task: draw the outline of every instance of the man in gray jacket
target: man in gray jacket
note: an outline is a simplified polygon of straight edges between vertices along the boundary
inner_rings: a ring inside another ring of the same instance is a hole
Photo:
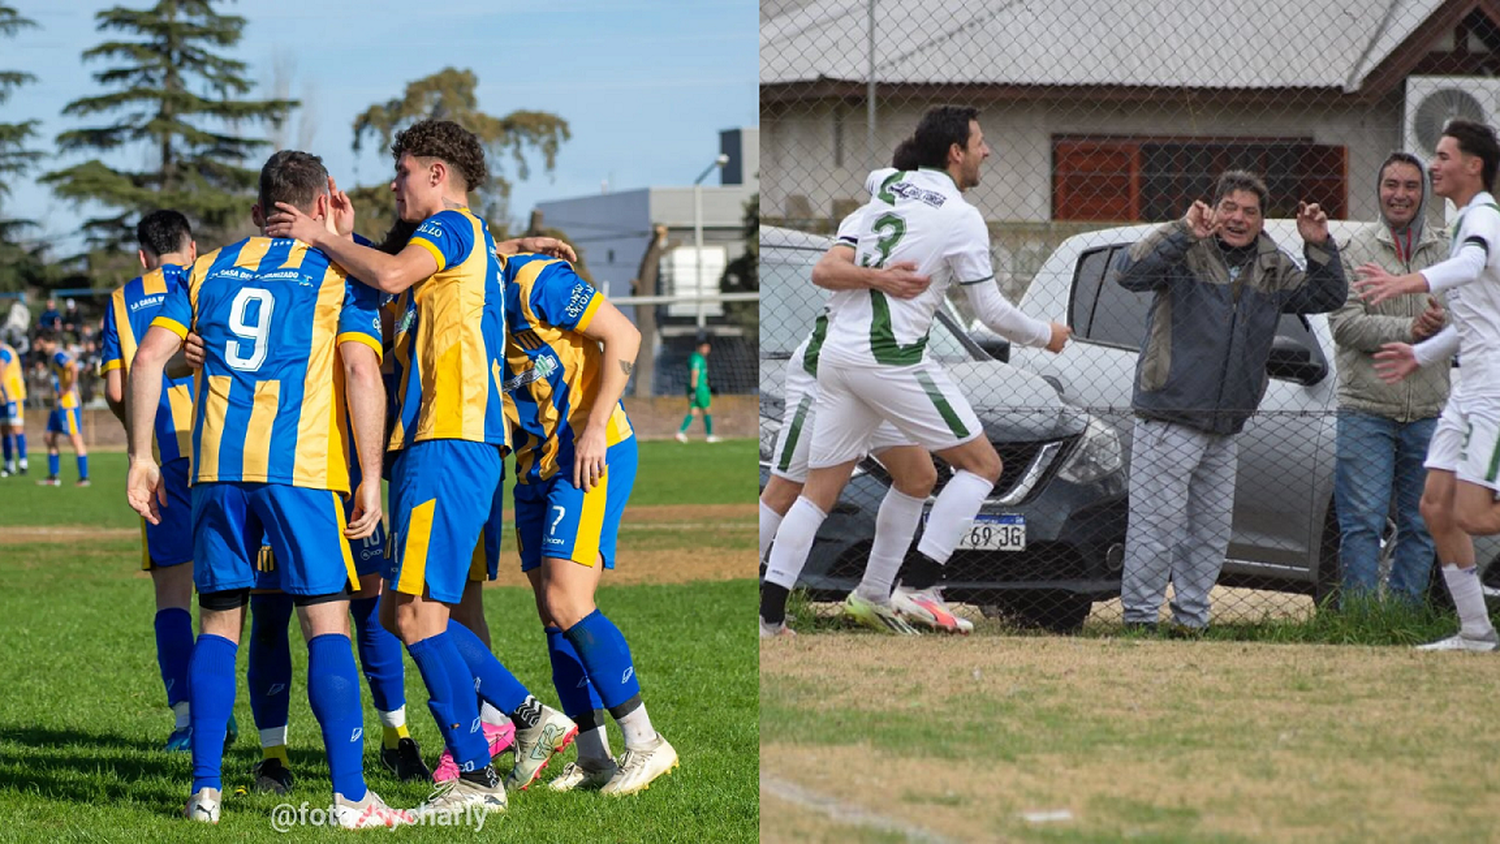
[[[1128,627],[1154,627],[1170,580],[1174,587],[1173,630],[1201,631],[1209,622],[1209,593],[1217,581],[1229,543],[1237,463],[1236,436],[1257,408],[1268,382],[1266,367],[1281,314],[1329,312],[1346,301],[1347,286],[1335,243],[1329,238],[1326,214],[1315,204],[1300,203],[1297,220],[1308,268],[1304,273],[1262,230],[1268,191],[1258,175],[1232,170],[1219,177],[1212,207],[1197,200],[1183,219],[1161,226],[1121,254],[1112,270],[1125,289],[1155,293],[1138,363],[1132,405],[1136,416],[1131,454],[1130,511],[1122,584],[1123,619]]]
[[[1397,384],[1387,384],[1376,374],[1374,354],[1386,343],[1417,343],[1436,333],[1444,325],[1444,310],[1430,294],[1405,294],[1371,306],[1352,288],[1348,300],[1329,317],[1337,352],[1338,390],[1337,450],[1334,495],[1340,530],[1341,602],[1374,598],[1379,584],[1380,539],[1394,500],[1398,534],[1387,585],[1391,595],[1414,603],[1422,599],[1431,576],[1435,545],[1419,512],[1426,472],[1423,466],[1431,437],[1449,392],[1449,367],[1425,367]],[[1377,186],[1381,221],[1361,226],[1340,251],[1345,274],[1352,279],[1355,267],[1374,262],[1396,276],[1418,271],[1448,258],[1447,232],[1424,227],[1428,181],[1420,159],[1400,151],[1388,157],[1379,170]]]

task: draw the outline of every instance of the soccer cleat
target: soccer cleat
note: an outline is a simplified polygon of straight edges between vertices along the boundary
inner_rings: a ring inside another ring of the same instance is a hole
[[[372,790],[368,790],[362,801],[350,801],[341,794],[335,792],[333,806],[333,822],[343,829],[355,830],[377,828],[391,828],[413,824],[416,820],[411,812],[391,808]]]
[[[965,635],[973,631],[973,623],[954,614],[943,599],[940,590],[934,587],[923,590],[913,590],[898,585],[891,596],[891,604],[909,623],[939,631]]]
[[[683,443],[687,443],[688,439],[687,435],[683,432],[678,431],[675,435],[675,438],[678,442]]]
[[[419,746],[413,738],[405,737],[399,740],[396,748],[381,748],[379,757],[383,766],[403,782],[424,780],[435,776],[422,759]],[[451,754],[447,755],[451,764]]]
[[[564,750],[578,734],[578,727],[573,721],[561,712],[543,704],[541,719],[535,727],[517,730],[515,734],[515,766],[506,778],[505,785],[507,790],[524,790],[537,779],[554,754]]]
[[[781,637],[793,638],[797,635],[795,631],[788,627],[784,621],[775,625],[769,625],[763,620],[759,621],[760,638],[765,639],[769,639]]]
[[[620,766],[612,759],[587,763],[580,757],[579,761],[569,762],[558,776],[552,779],[548,784],[549,789],[560,792],[575,791],[594,791],[602,789],[618,772]],[[590,764],[600,766],[595,769]]]
[[[49,476],[37,482],[38,486],[51,486],[56,487],[60,486],[60,479],[56,476]]]
[[[191,726],[183,726],[173,730],[167,740],[165,747],[166,752],[191,752]]]
[[[494,785],[483,785],[461,777],[438,785],[426,801],[412,810],[411,814],[416,822],[420,823],[424,817],[432,816],[436,818],[457,818],[476,808],[481,811],[497,813],[506,811],[507,805],[506,788],[491,768],[494,779]]]
[[[183,811],[185,818],[194,821],[215,824],[219,823],[222,800],[221,791],[217,789],[205,787],[192,794],[186,804]]]
[[[87,487],[91,486],[91,481],[87,478],[82,478],[75,482],[75,487]]]
[[[705,440],[706,443],[717,443],[721,442],[721,438],[715,435],[708,435]]]
[[[881,632],[899,635],[919,635],[919,632],[903,619],[889,603],[876,603],[860,596],[856,593],[852,593],[847,596],[842,608],[843,615],[859,624]]]
[[[646,790],[653,781],[678,767],[679,761],[675,750],[659,733],[653,746],[641,749],[627,749],[618,760],[619,770],[611,780],[601,788],[601,793],[622,796]]]
[[[258,792],[283,795],[289,792],[293,786],[294,779],[289,769],[277,757],[271,757],[260,760],[252,768],[252,789]]]
[[[481,726],[484,734],[489,743],[489,750],[492,760],[512,745],[515,737],[515,729],[513,724],[508,722],[500,725],[483,722]],[[446,747],[439,759],[438,767],[430,774],[435,783],[447,782],[458,778],[460,772],[450,750]]]
[[[13,474],[12,470],[8,468],[0,468],[0,478],[4,478],[9,477]]]
[[[1435,641],[1427,644],[1416,646],[1416,650],[1427,651],[1465,651],[1484,652],[1500,650],[1500,635],[1492,628],[1484,637],[1472,638],[1464,635],[1461,631],[1456,635]]]

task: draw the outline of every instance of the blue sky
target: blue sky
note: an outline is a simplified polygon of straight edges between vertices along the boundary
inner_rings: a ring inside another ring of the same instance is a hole
[[[718,131],[758,124],[758,14],[749,0],[556,0],[522,3],[505,0],[442,0],[426,5],[377,0],[337,3],[330,0],[241,0],[221,5],[220,10],[247,18],[244,37],[230,55],[247,63],[259,97],[275,96],[279,78],[287,95],[305,102],[283,131],[287,146],[306,148],[322,156],[341,186],[388,180],[390,156],[369,146],[357,157],[351,149],[353,117],[373,104],[398,97],[406,83],[451,66],[475,71],[481,109],[497,116],[521,109],[550,111],[568,119],[572,132],[550,176],[535,167],[528,181],[514,183],[510,218],[521,223],[537,202],[599,192],[606,179],[612,190],[689,184],[718,154]],[[90,76],[108,64],[81,61],[81,52],[115,35],[95,30],[94,13],[115,3],[10,0],[10,5],[42,26],[0,41],[0,69],[33,72],[39,82],[18,89],[0,111],[5,122],[39,119],[41,136],[32,146],[53,154],[52,139],[61,131],[93,124],[60,115],[64,103],[105,92]],[[16,180],[0,211],[6,216],[36,218],[60,254],[70,254],[83,242],[76,229],[87,214],[34,183],[35,173]],[[104,158],[113,165],[138,169],[152,153],[141,147]],[[86,160],[92,155],[47,158],[38,173]],[[120,0],[125,7],[148,7],[155,0]],[[266,136],[270,130],[251,126],[245,133]],[[513,163],[504,172],[515,181]]]

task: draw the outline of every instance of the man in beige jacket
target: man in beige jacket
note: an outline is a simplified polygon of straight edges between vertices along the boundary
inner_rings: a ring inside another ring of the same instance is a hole
[[[1342,599],[1375,597],[1380,578],[1380,540],[1389,515],[1394,510],[1398,534],[1387,585],[1390,595],[1415,602],[1422,598],[1429,582],[1434,555],[1433,541],[1419,511],[1425,476],[1423,464],[1436,421],[1449,392],[1448,367],[1426,367],[1398,384],[1387,384],[1375,374],[1373,354],[1388,342],[1416,343],[1437,332],[1444,324],[1444,310],[1430,294],[1408,294],[1369,306],[1351,284],[1347,302],[1329,316],[1337,351],[1338,404],[1335,500],[1339,523]],[[1423,226],[1428,192],[1425,169],[1415,156],[1397,152],[1388,157],[1380,168],[1377,186],[1381,220],[1359,228],[1340,251],[1347,277],[1354,278],[1354,268],[1373,261],[1396,275],[1419,271],[1449,257],[1446,232]]]

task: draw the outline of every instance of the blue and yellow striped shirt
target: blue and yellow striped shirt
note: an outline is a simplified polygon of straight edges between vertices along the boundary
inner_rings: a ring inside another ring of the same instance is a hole
[[[191,327],[203,338],[207,358],[197,377],[192,435],[194,482],[231,481],[276,483],[348,493],[351,445],[347,423],[343,370],[336,349],[344,342],[361,342],[381,354],[377,291],[351,280],[323,253],[292,239],[253,237],[201,257],[193,266],[188,284],[171,294],[152,323],[184,336]]]
[[[105,314],[102,333],[101,374],[118,369],[128,385],[130,367],[142,338],[170,292],[186,285],[189,271],[186,267],[167,264],[131,281],[114,291]],[[190,457],[193,404],[192,378],[171,379],[163,375],[162,392],[154,426],[154,444],[159,460],[162,464]]]
[[[393,354],[396,395],[393,401],[395,420],[387,449],[395,451],[425,440],[455,439],[509,446],[500,373],[504,347],[504,295],[494,243],[485,223],[466,209],[445,210],[425,220],[409,241],[428,250],[437,261],[438,271],[405,291],[393,306],[398,317]]]
[[[78,367],[72,356],[61,350],[56,350],[48,360],[48,366],[51,376],[55,399],[55,407],[59,409],[76,409],[82,407],[78,389]]]
[[[506,410],[512,424],[518,484],[530,484],[548,480],[560,471],[572,471],[575,433],[586,426],[601,379],[602,353],[599,343],[582,335],[603,300],[594,288],[577,275],[569,263],[538,254],[522,254],[501,258],[505,283],[508,338],[504,376],[507,395]],[[617,404],[608,422],[606,445],[613,445],[633,437],[633,429],[622,405]]]
[[[26,390],[24,373],[19,354],[13,348],[6,344],[0,342],[0,384],[3,384],[8,401],[20,403],[26,398]]]

